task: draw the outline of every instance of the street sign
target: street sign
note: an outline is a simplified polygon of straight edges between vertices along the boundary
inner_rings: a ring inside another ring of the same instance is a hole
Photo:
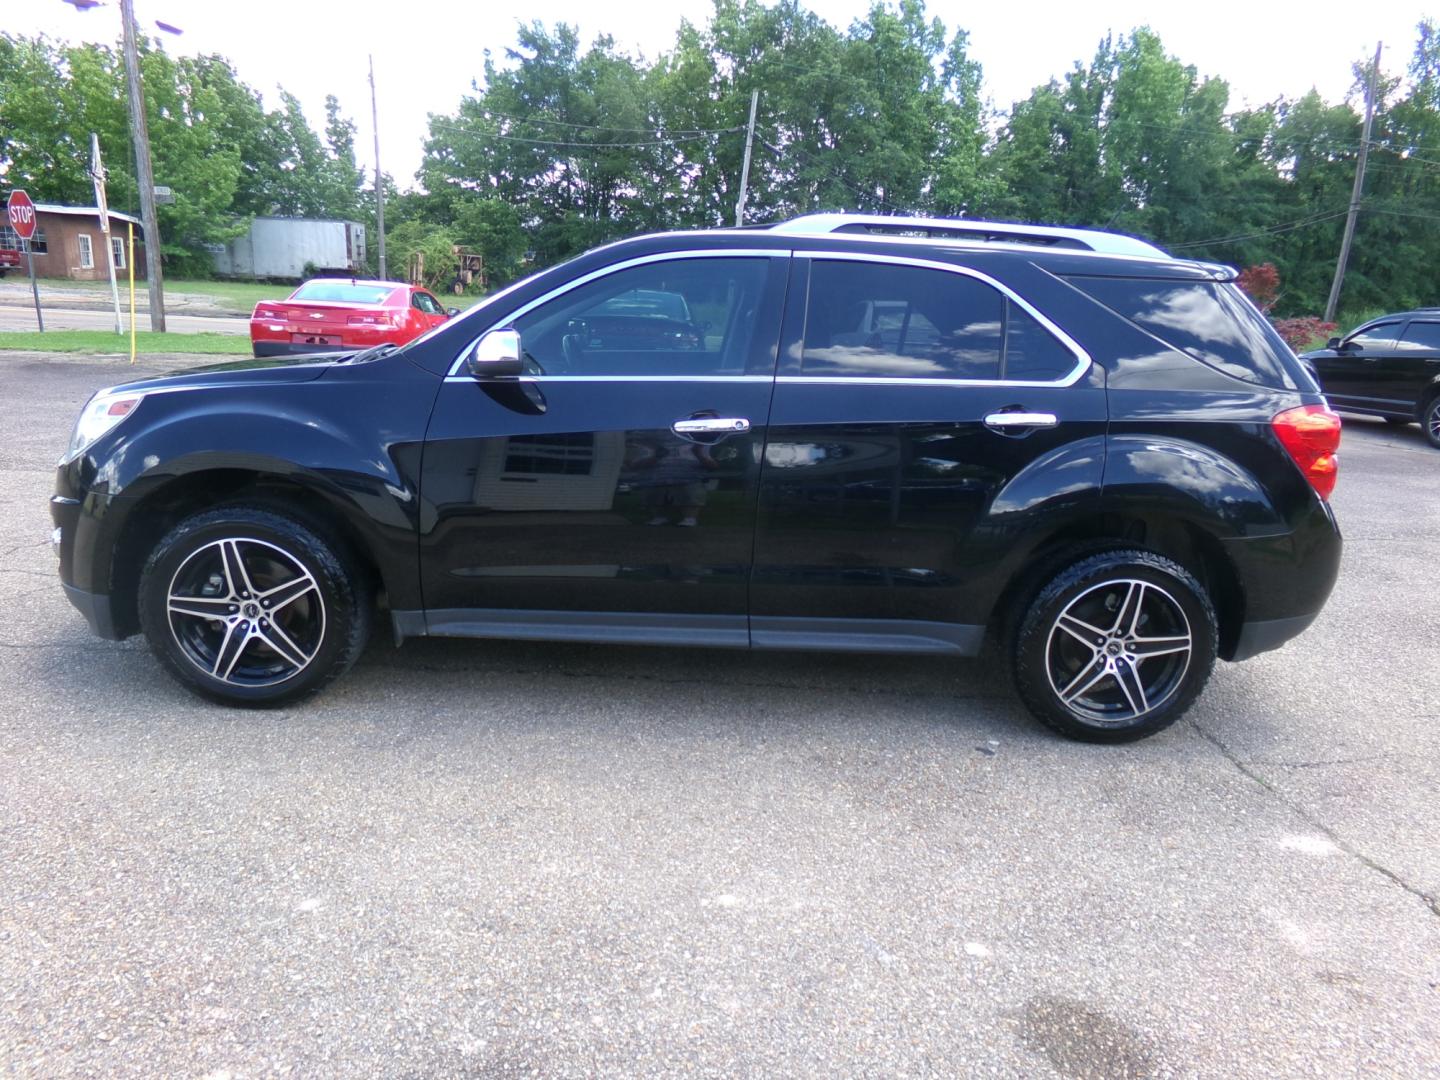
[[[16,189],[11,192],[7,202],[7,214],[10,225],[21,238],[28,241],[34,234],[36,227],[36,215],[34,205],[25,191]]]
[[[7,201],[7,217],[10,225],[22,240],[26,254],[39,331],[44,333],[44,326],[33,260],[33,251],[30,241],[36,230],[37,221],[35,208],[27,193],[20,189],[13,189]]]
[[[156,204],[173,204],[175,200],[173,190],[171,187],[163,185],[155,185],[153,190]]]

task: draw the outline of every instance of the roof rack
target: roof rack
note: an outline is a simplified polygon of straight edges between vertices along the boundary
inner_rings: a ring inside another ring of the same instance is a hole
[[[1170,255],[1162,249],[1132,236],[1097,230],[991,222],[968,219],[952,219],[833,213],[821,213],[797,217],[771,227],[774,232],[798,235],[850,234],[911,237],[974,243],[993,242],[1031,244],[1056,248],[1068,248],[1109,254],[1170,259]]]

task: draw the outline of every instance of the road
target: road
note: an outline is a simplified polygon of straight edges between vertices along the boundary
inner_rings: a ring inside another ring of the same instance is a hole
[[[52,466],[78,405],[115,374],[103,361],[5,357],[8,403],[0,454],[0,1070],[6,1076],[382,1077],[599,1076],[1434,1077],[1440,1066],[1440,607],[1434,600],[1440,553],[1440,457],[1411,430],[1348,421],[1336,506],[1348,541],[1338,592],[1311,632],[1278,652],[1220,668],[1187,720],[1141,744],[1110,749],[1063,742],[1032,723],[991,663],[416,639],[397,650],[379,634],[356,669],[313,704],[268,712],[234,712],[198,702],[168,680],[140,641],[95,641],[60,594],[47,541]]]
[[[62,308],[41,306],[47,330],[114,330],[114,311]],[[248,320],[243,318],[181,315],[167,313],[167,330],[171,332],[207,332],[244,335],[249,333]],[[4,303],[0,305],[0,331],[33,331],[38,327],[33,306]],[[145,331],[150,329],[148,315],[141,313],[137,318],[137,329]],[[129,325],[128,311],[122,314],[122,325],[128,335]]]

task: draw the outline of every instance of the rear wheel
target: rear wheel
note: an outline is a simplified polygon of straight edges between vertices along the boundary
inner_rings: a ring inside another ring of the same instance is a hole
[[[140,582],[140,622],[157,657],[184,685],[206,698],[228,704],[256,706],[281,704],[314,693],[348,668],[359,655],[369,634],[373,598],[367,577],[348,566],[339,547],[302,523],[267,509],[236,506],[206,512],[184,520],[161,540],[148,560]]]
[[[1042,589],[1028,608],[1015,640],[1013,666],[1018,691],[1032,713],[1045,724],[1070,737],[1091,742],[1114,743],[1132,741],[1167,728],[1189,708],[1208,680],[1217,650],[1216,616],[1204,588],[1180,565],[1147,551],[1104,552],[1072,564]]]

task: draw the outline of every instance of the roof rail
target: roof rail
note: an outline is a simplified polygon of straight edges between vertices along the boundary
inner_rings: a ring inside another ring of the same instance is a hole
[[[859,214],[820,213],[798,217],[773,226],[771,231],[797,235],[849,234],[917,237],[965,242],[1007,242],[1076,249],[1109,254],[1169,259],[1170,255],[1161,248],[1132,236],[1097,230],[991,222],[968,219],[951,219]]]

